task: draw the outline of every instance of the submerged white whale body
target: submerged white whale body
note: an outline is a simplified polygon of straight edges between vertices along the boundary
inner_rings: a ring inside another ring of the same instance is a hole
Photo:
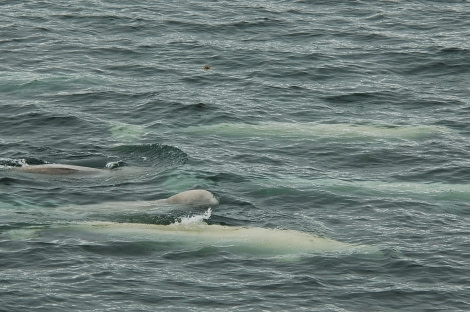
[[[286,230],[251,227],[215,225],[209,225],[201,221],[210,213],[210,208],[204,216],[197,216],[169,225],[107,222],[91,222],[60,224],[55,224],[44,227],[31,228],[20,231],[14,231],[10,232],[10,238],[38,240],[42,241],[73,238],[79,241],[100,245],[104,242],[124,241],[129,243],[147,241],[156,243],[155,247],[163,252],[170,250],[198,250],[209,247],[245,255],[274,257],[281,256],[304,255],[329,252],[345,254],[358,253],[372,253],[378,251],[372,247],[345,243],[303,232],[292,230]]]
[[[194,248],[213,247],[246,253],[261,255],[271,255],[304,254],[329,251],[353,251],[355,246],[326,238],[322,238],[311,234],[292,230],[281,230],[256,227],[225,226],[221,225],[193,224],[187,225],[181,224],[161,225],[126,223],[98,222],[91,222],[71,226],[68,230],[83,232],[123,239],[144,240],[159,242],[173,243],[179,248],[183,246]]]
[[[328,138],[363,139],[379,138],[400,139],[409,139],[425,137],[447,133],[451,130],[441,126],[425,125],[360,125],[340,123],[299,123],[277,122],[263,122],[258,124],[236,123],[222,123],[209,125],[191,126],[181,130],[186,133],[205,135],[213,135],[235,137],[252,137],[254,136],[284,138]]]

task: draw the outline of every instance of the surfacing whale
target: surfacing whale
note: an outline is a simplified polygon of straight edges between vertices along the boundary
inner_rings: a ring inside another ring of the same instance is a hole
[[[114,214],[131,213],[135,213],[139,214],[143,212],[148,213],[161,213],[171,211],[176,208],[188,209],[214,207],[219,205],[219,201],[210,191],[199,189],[198,189],[181,192],[165,199],[149,200],[127,201],[111,201],[94,204],[78,205],[68,205],[55,208],[55,213],[59,215],[61,214],[65,214],[69,216],[82,217],[86,216]]]
[[[13,169],[23,172],[36,174],[57,175],[82,174],[88,175],[89,174],[96,174],[107,173],[111,170],[123,167],[124,161],[116,161],[107,163],[105,168],[102,169],[90,167],[76,165],[58,164],[47,164],[33,165],[25,164],[20,167],[13,167]]]
[[[104,242],[123,241],[140,243],[145,240],[158,244],[160,252],[185,249],[190,250],[197,250],[205,248],[215,248],[221,250],[226,250],[238,254],[264,257],[297,256],[320,253],[350,254],[355,253],[374,253],[379,250],[373,246],[350,244],[304,232],[293,230],[287,230],[252,227],[217,225],[209,225],[199,220],[192,222],[183,221],[167,225],[132,223],[102,222],[98,221],[88,222],[53,224],[46,226],[36,226],[19,230],[14,230],[0,235],[8,235],[10,239],[16,239],[38,241],[57,241],[69,237],[82,238],[88,241],[95,242],[100,245]]]
[[[21,167],[15,167],[14,169],[22,172],[38,174],[60,175],[77,174],[99,174],[107,171],[108,170],[89,167],[73,165],[55,164],[42,164],[40,165],[25,165]]]
[[[123,202],[113,202],[101,204],[104,207],[115,207],[130,206],[136,208],[141,208],[150,207],[163,204],[176,204],[192,206],[206,206],[208,207],[218,205],[218,201],[212,193],[206,190],[198,189],[181,192],[166,199],[162,199],[151,201]],[[21,167],[15,167],[12,169],[22,172],[35,174],[56,175],[93,175],[106,173],[118,166],[123,162],[107,163],[106,169],[101,169],[75,165],[55,164],[25,165]],[[90,206],[97,206],[95,205],[87,205]]]
[[[190,190],[179,193],[168,198],[154,201],[154,203],[180,204],[184,205],[199,206],[214,206],[219,204],[219,202],[212,193],[206,190],[198,189],[194,190]]]
[[[60,231],[65,230],[76,233],[91,234],[95,237],[100,237],[105,240],[118,238],[139,241],[145,240],[170,244],[178,248],[184,247],[191,248],[215,247],[236,252],[269,256],[295,254],[306,254],[320,252],[354,252],[364,247],[341,242],[332,239],[320,237],[312,234],[293,230],[286,230],[252,227],[217,225],[209,225],[201,222],[193,223],[178,223],[167,225],[131,223],[101,222],[86,222],[66,225],[62,229],[59,224],[55,230]]]

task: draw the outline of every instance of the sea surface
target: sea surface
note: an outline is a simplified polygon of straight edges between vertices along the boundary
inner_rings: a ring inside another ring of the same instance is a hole
[[[266,1],[105,1],[12,1],[0,1],[0,311],[470,311],[470,1],[452,1]],[[212,207],[153,206],[147,209],[135,209],[135,203],[160,199],[191,189],[208,189],[221,203]],[[27,174],[16,169],[21,166],[54,163],[104,168],[109,163],[119,164],[100,176]]]

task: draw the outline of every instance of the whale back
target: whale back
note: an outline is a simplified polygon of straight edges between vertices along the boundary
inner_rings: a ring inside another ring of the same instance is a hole
[[[201,222],[193,223],[176,223],[168,225],[106,222],[82,222],[84,223],[57,224],[44,227],[36,227],[13,230],[2,235],[9,235],[9,239],[52,241],[65,237],[72,237],[92,241],[97,243],[119,241],[137,242],[148,241],[159,246],[160,250],[168,250],[186,248],[191,250],[205,248],[215,248],[240,254],[256,256],[274,256],[301,255],[330,252],[339,253],[373,253],[377,252],[376,248],[369,246],[349,244],[303,232],[292,230],[285,230],[254,227],[215,225],[209,225]]]
[[[198,206],[214,206],[219,204],[219,202],[214,196],[211,192],[204,190],[188,190],[190,191],[185,191],[177,194],[166,199],[165,201],[170,204],[180,204]]]
[[[39,165],[27,165],[22,167],[14,168],[17,170],[28,173],[42,174],[57,175],[80,174],[96,174],[101,173],[105,170],[95,168],[80,166],[73,165],[55,164],[43,164]]]

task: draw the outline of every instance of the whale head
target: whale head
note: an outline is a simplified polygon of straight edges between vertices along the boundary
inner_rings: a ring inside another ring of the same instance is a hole
[[[166,202],[170,204],[181,204],[195,206],[214,206],[219,204],[219,202],[211,192],[204,190],[188,190],[190,191],[185,191],[177,194],[166,199]]]

